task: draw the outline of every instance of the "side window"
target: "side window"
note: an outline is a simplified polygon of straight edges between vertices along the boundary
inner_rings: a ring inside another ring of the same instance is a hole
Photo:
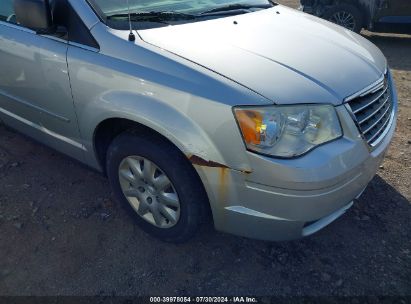
[[[66,39],[73,42],[96,48],[100,48],[82,21],[67,0],[48,0],[50,5],[52,17],[54,24],[58,26],[62,26],[66,28],[68,32],[66,36],[60,38]],[[17,24],[16,17],[14,13],[13,0],[0,0],[0,21],[8,22]]]
[[[16,23],[16,18],[14,14],[13,1],[14,0],[1,0],[0,3],[0,21],[3,21],[12,23]]]

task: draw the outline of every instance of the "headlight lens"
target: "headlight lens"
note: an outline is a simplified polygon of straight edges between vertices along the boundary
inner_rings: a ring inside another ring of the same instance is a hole
[[[237,107],[233,109],[244,140],[248,149],[259,153],[271,155],[277,157],[291,158],[304,154],[317,146],[335,139],[342,136],[342,130],[335,110],[332,105],[295,105],[291,106],[249,107]]]

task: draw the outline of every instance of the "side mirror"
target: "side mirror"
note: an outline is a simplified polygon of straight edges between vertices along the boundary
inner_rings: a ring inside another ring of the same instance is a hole
[[[53,26],[52,17],[49,2],[48,0],[14,0],[14,7],[16,18],[18,23],[23,26],[34,30],[39,33],[47,33],[52,32]]]

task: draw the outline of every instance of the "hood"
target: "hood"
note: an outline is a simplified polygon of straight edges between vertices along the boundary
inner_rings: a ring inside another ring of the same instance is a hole
[[[307,103],[324,103],[341,104],[344,99],[366,87],[379,79],[386,69],[386,60],[382,53],[369,41],[354,33],[316,17],[279,5],[270,9],[234,16],[198,22],[138,31],[144,41],[173,53],[224,76],[260,94],[278,104]]]

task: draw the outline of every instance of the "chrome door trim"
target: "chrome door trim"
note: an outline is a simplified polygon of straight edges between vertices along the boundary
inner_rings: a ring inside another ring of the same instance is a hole
[[[82,44],[69,41],[53,36],[49,35],[40,35],[38,34],[34,31],[28,28],[20,26],[17,24],[10,23],[2,21],[0,21],[0,25],[1,25],[28,33],[32,34],[46,38],[59,42],[90,51],[98,53],[99,51],[100,53],[100,49],[99,49]]]
[[[53,40],[57,42],[63,43],[64,44],[68,44],[68,41],[51,35],[39,35],[39,36]]]
[[[48,35],[40,35],[40,36],[53,40],[57,42],[63,43],[68,45],[80,48],[97,53],[100,52],[100,49],[99,49],[82,44],[65,40],[54,36]]]
[[[82,144],[78,142],[66,137],[52,131],[48,129],[43,126],[36,124],[26,119],[8,111],[0,107],[0,112],[16,120],[21,122],[42,132],[57,139],[73,146],[84,151],[87,151],[87,148]]]
[[[92,47],[82,44],[81,44],[74,42],[69,41],[68,45],[84,49],[85,50],[91,51],[97,53],[101,52],[100,51],[100,49]]]
[[[28,28],[21,26],[17,24],[7,22],[3,21],[0,21],[0,25],[1,25],[15,29],[29,33],[34,34],[36,34],[36,32]]]

